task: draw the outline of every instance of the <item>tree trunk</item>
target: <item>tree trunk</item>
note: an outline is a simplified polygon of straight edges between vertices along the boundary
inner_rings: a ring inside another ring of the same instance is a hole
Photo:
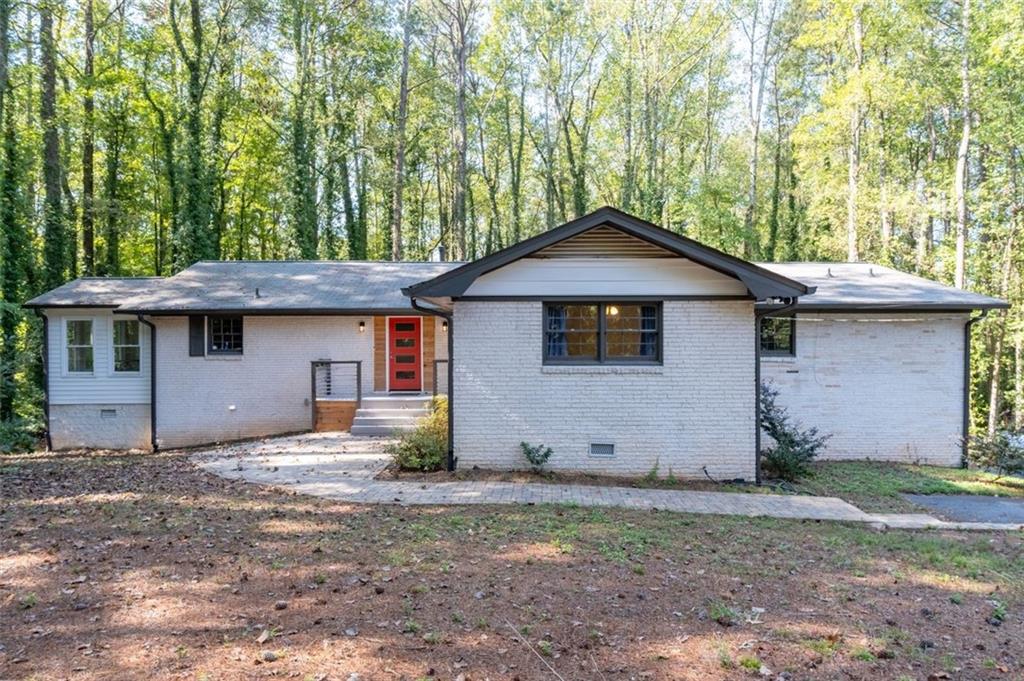
[[[56,52],[53,33],[53,19],[50,3],[46,0],[39,5],[40,21],[41,74],[42,80],[40,118],[43,130],[44,220],[44,244],[45,284],[49,289],[64,283],[67,269],[67,248],[61,192],[61,178],[62,172],[56,114]]]
[[[851,139],[848,151],[848,184],[847,207],[847,259],[853,263],[859,260],[857,227],[858,213],[857,209],[860,154],[861,114],[859,98],[852,108],[850,124]],[[858,78],[858,86],[860,73],[863,62],[863,27],[860,6],[856,6],[854,10],[853,25],[853,43],[855,63],[855,72]]]
[[[1018,330],[1014,346],[1014,365],[1015,369],[1014,376],[1014,430],[1019,432],[1024,429],[1024,333]]]
[[[402,58],[400,74],[398,107],[395,125],[395,148],[391,226],[391,259],[399,262],[403,257],[402,229],[403,197],[405,177],[405,164],[406,130],[409,92],[408,85],[409,62],[412,32],[412,0],[406,0],[404,12],[402,52]]]
[[[84,85],[82,135],[82,219],[83,268],[85,276],[91,276],[95,273],[94,198],[94,113],[95,103],[93,91],[94,85],[94,55],[95,33],[93,11],[93,0],[84,0],[84,44],[85,60],[83,74]]]
[[[972,120],[971,106],[970,59],[969,55],[970,39],[970,0],[961,0],[961,30],[962,38],[960,71],[961,83],[961,114],[962,118],[961,133],[957,156],[954,187],[956,206],[956,241],[954,286],[962,289],[965,285],[966,257],[966,247],[968,212],[966,193],[968,180],[968,167]]]

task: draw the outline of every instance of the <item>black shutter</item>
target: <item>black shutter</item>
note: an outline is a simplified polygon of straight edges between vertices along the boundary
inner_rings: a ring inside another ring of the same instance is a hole
[[[189,315],[189,356],[196,357],[205,355],[205,317],[202,315]]]

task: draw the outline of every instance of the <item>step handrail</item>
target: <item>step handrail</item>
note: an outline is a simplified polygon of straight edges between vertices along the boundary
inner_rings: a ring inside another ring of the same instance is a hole
[[[338,364],[347,365],[355,365],[356,373],[356,388],[355,392],[356,409],[361,408],[362,402],[362,360],[313,360],[311,363],[311,408],[312,430],[316,431],[317,407],[317,368],[325,366],[330,367],[330,365]]]

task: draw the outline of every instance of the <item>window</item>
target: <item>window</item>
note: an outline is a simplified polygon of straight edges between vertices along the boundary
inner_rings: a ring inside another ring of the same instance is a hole
[[[208,321],[208,354],[243,354],[243,321],[241,316],[209,316]]]
[[[778,318],[766,317],[761,320],[760,342],[761,346],[761,352],[766,355],[785,356],[795,356],[795,318]]]
[[[656,363],[661,361],[660,345],[661,305],[655,302],[633,303],[606,302],[573,304],[549,303],[544,306],[544,361],[549,364],[628,363]]]
[[[140,328],[138,320],[113,320],[113,368],[115,373],[136,373],[140,371]]]
[[[93,334],[93,322],[89,320],[67,320],[66,325],[67,369],[68,373],[92,373],[94,369]]]

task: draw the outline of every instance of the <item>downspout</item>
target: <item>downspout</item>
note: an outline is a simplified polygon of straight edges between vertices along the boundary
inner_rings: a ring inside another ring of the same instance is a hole
[[[156,334],[156,327],[152,322],[144,318],[143,314],[138,314],[137,318],[139,322],[146,325],[150,330],[150,410],[151,432],[151,445],[153,453],[158,450],[157,435],[156,429],[157,425],[156,377],[156,345],[157,341]]]
[[[962,445],[961,467],[966,468],[968,461],[968,450],[970,431],[970,400],[971,366],[971,353],[972,329],[973,325],[987,317],[989,310],[981,310],[979,315],[968,319],[964,327],[963,394]]]
[[[779,308],[759,311],[755,310],[755,481],[758,486],[762,483],[761,466],[761,355],[761,323],[764,318],[794,309],[797,305],[796,299],[790,298],[786,304]]]
[[[453,315],[439,310],[427,308],[419,304],[415,297],[410,297],[411,304],[414,309],[425,313],[443,318],[448,324],[447,343],[448,365],[447,373],[448,425],[448,434],[446,468],[448,472],[454,472],[457,461],[454,454],[454,411],[453,388],[453,351],[454,347],[453,340],[454,330]]]
[[[50,396],[49,365],[49,320],[45,313],[38,308],[34,308],[34,312],[42,321],[42,362],[44,395],[43,404],[45,431],[45,439],[47,451],[52,451],[52,441],[50,421]]]

